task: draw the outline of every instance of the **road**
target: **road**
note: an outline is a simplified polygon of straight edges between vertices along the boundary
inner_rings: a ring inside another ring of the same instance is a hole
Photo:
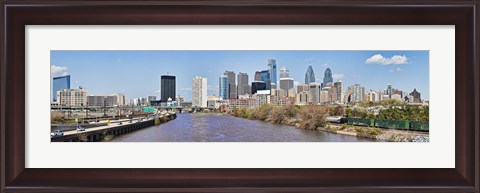
[[[132,120],[132,123],[129,123],[130,119],[123,119],[119,120],[111,121],[111,124],[104,126],[89,128],[85,128],[85,131],[75,131],[77,130],[66,131],[64,132],[64,136],[73,135],[81,133],[84,133],[93,131],[102,130],[119,126],[118,123],[122,121],[122,125],[128,125],[132,124],[137,123],[138,120],[143,119],[142,122],[153,120],[153,118],[146,119],[144,118],[135,118],[130,120]],[[105,123],[109,121],[103,121]]]

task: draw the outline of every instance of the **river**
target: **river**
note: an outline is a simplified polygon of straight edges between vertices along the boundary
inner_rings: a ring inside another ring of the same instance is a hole
[[[177,118],[168,122],[143,129],[115,137],[112,141],[117,142],[355,142],[374,141],[371,139],[327,133],[320,131],[298,129],[292,126],[274,124],[267,122],[255,120],[251,120],[220,114],[195,114],[185,113],[183,114],[178,114]]]

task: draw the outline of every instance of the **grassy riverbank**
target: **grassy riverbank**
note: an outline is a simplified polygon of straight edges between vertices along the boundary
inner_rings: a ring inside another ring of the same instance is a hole
[[[338,113],[338,109],[315,105],[309,106],[285,106],[263,105],[257,108],[241,108],[235,109],[231,112],[229,114],[236,117],[240,117],[255,120],[260,120],[278,124],[290,125],[302,129],[316,130],[344,135],[348,135],[375,139],[379,141],[400,142],[428,142],[429,138],[428,133],[413,132],[397,130],[390,130],[371,127],[363,127],[347,125],[337,125],[329,124],[324,120],[326,115]]]

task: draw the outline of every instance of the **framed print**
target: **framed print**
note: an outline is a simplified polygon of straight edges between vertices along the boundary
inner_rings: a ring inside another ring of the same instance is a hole
[[[8,1],[2,2],[1,79],[1,190],[7,192],[373,192],[479,192],[479,104],[478,1],[338,1],[257,1]]]

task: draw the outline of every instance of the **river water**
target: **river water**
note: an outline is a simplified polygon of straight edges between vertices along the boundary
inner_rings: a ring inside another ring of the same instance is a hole
[[[355,137],[310,130],[298,129],[292,126],[274,124],[267,122],[255,120],[251,120],[220,114],[197,114],[185,113],[183,114],[178,114],[177,118],[168,122],[143,129],[115,137],[112,141],[117,142],[351,142],[374,141],[370,139]]]

